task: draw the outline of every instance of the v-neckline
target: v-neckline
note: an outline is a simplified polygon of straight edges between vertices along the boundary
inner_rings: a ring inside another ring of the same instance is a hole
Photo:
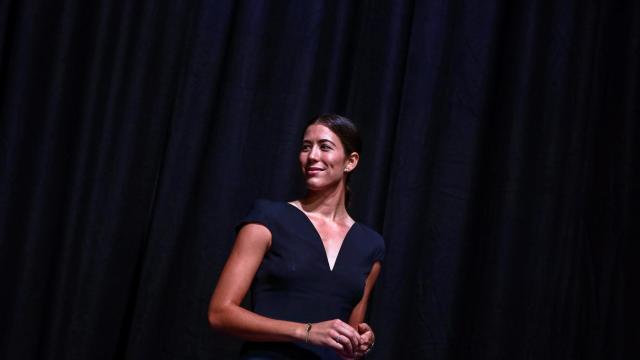
[[[328,254],[323,242],[322,238],[318,230],[307,214],[295,205],[288,202],[284,202],[289,206],[296,210],[296,212],[303,216],[306,221],[311,227],[318,241],[324,255],[325,261],[328,268],[330,272],[333,272],[338,264],[338,261],[342,252],[345,243],[351,232],[357,223],[356,221],[351,225],[345,234],[340,244],[333,267],[331,267]]]

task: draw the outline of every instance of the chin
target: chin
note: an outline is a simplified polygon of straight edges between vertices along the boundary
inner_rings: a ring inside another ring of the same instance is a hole
[[[335,183],[329,183],[320,179],[314,178],[310,178],[306,180],[306,188],[309,190],[314,191],[318,191],[332,187],[338,185]]]
[[[316,176],[313,176],[309,177],[305,177],[305,184],[307,188],[311,189],[315,189],[322,188],[326,186],[326,180]]]
[[[306,189],[314,191],[321,190],[324,186],[321,185],[323,184],[317,184],[319,183],[315,182],[306,181]]]

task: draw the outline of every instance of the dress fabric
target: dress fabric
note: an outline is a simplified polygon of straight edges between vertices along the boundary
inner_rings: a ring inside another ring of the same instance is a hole
[[[363,296],[365,281],[374,262],[383,260],[385,250],[383,238],[376,232],[363,224],[356,222],[348,231],[343,241],[333,268],[330,268],[321,237],[307,215],[292,204],[261,199],[256,201],[252,210],[236,227],[236,232],[247,223],[260,223],[271,231],[272,243],[255,275],[251,288],[251,306],[253,312],[270,318],[305,323],[314,323],[338,318],[347,322],[352,310]],[[334,350],[299,342],[248,342],[243,345],[240,358],[244,360],[303,359],[339,359]]]

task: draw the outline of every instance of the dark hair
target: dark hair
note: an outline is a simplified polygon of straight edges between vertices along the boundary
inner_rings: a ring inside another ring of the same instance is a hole
[[[343,145],[345,156],[349,156],[352,152],[361,153],[362,141],[357,128],[353,122],[347,118],[336,114],[330,114],[315,115],[306,126],[305,129],[312,125],[323,125],[337,135]],[[346,185],[345,204],[348,208],[350,204],[351,190],[348,184],[350,179],[351,171],[346,175],[345,187]]]

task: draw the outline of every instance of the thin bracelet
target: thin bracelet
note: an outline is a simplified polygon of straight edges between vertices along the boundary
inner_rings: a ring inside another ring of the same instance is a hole
[[[308,343],[309,341],[310,332],[312,327],[312,324],[310,323],[306,323],[306,330],[305,343]]]

